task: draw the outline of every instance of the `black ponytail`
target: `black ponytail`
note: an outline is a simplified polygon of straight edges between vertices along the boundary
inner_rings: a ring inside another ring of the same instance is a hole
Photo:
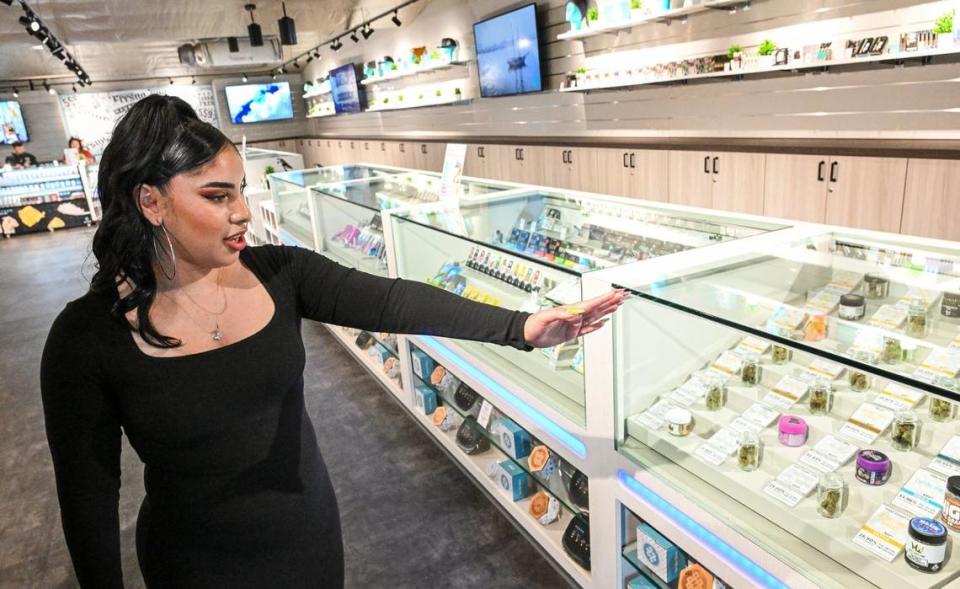
[[[118,123],[101,159],[98,176],[98,187],[104,215],[94,236],[92,249],[97,261],[97,270],[91,282],[91,289],[96,292],[113,292],[125,281],[132,283],[133,290],[115,303],[111,312],[120,320],[131,310],[136,309],[138,333],[145,342],[156,347],[170,348],[181,345],[180,340],[161,334],[150,321],[149,311],[156,297],[157,280],[153,268],[160,237],[156,229],[142,214],[137,199],[138,188],[142,185],[152,185],[162,191],[175,175],[193,170],[211,161],[230,141],[219,129],[200,120],[188,103],[176,97],[152,95],[137,102]]]

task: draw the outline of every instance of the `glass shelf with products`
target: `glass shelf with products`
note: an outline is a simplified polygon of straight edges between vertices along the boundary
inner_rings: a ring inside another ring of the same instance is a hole
[[[0,206],[11,207],[33,204],[42,204],[84,197],[84,189],[77,166],[40,166],[14,170],[0,171]]]
[[[500,195],[474,202],[462,200],[457,208],[421,208],[391,216],[399,277],[424,281],[473,300],[530,312],[555,306],[572,305],[583,299],[581,276],[592,271],[697,248],[778,229],[778,225],[630,203],[626,200],[574,193],[533,191]],[[567,344],[530,353],[495,345],[472,342],[456,342],[492,372],[508,378],[512,385],[537,399],[568,420],[584,426],[586,420],[582,341],[578,339]]]
[[[960,251],[902,238],[828,232],[666,275],[652,284],[628,285],[633,295],[613,321],[618,452],[640,464],[663,460],[678,468],[657,470],[674,485],[764,548],[823,586],[844,586],[840,579],[823,576],[818,554],[839,564],[858,582],[931,588],[960,577],[960,560],[930,561],[931,571],[923,572],[910,528],[954,534],[935,521],[951,500],[947,481],[960,473],[960,439],[957,435],[957,375],[960,353],[950,346],[960,327],[960,293]],[[791,541],[805,544],[804,551],[790,549]]]
[[[440,199],[441,180],[438,176],[414,172],[407,172],[394,175],[374,177],[356,181],[321,184],[312,187],[310,192],[314,207],[314,228],[322,251],[342,264],[387,277],[386,249],[380,211],[433,203]],[[510,186],[464,179],[458,186],[463,198],[473,198],[498,191],[509,190]]]

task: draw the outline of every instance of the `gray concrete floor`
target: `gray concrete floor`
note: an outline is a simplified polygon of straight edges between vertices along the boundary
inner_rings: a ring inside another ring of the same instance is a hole
[[[308,357],[305,375],[307,404],[339,501],[344,534],[347,587],[563,587],[567,584],[458,468],[320,325],[308,324],[303,328]],[[64,588],[77,586],[62,535],[51,463],[46,445],[39,391],[39,361],[49,325],[67,302],[85,293],[93,259],[87,257],[93,230],[72,230],[0,241],[0,474],[0,588]],[[124,439],[120,515],[124,574],[127,587],[143,587],[134,549],[135,518],[143,495],[142,465]]]

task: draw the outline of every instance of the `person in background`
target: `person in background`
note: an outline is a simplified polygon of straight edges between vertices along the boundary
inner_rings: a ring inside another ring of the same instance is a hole
[[[76,137],[71,137],[68,142],[68,148],[75,148],[78,150],[78,154],[88,165],[96,162],[96,159],[91,152],[84,147],[82,143],[82,140]]]
[[[5,163],[11,165],[14,169],[29,167],[38,165],[38,161],[35,156],[25,151],[23,143],[18,141],[12,144],[13,152],[5,158]]]

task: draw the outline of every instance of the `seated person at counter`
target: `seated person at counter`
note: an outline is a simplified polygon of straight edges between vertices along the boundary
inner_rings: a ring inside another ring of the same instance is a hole
[[[21,168],[34,166],[38,165],[38,161],[36,157],[26,151],[22,142],[16,142],[12,145],[13,149],[13,153],[9,155],[5,158],[5,163],[10,165],[14,168]]]
[[[76,137],[71,137],[68,142],[68,148],[73,149],[77,149],[79,156],[82,157],[86,164],[92,164],[96,162],[96,160],[93,154],[83,146],[82,140]]]

